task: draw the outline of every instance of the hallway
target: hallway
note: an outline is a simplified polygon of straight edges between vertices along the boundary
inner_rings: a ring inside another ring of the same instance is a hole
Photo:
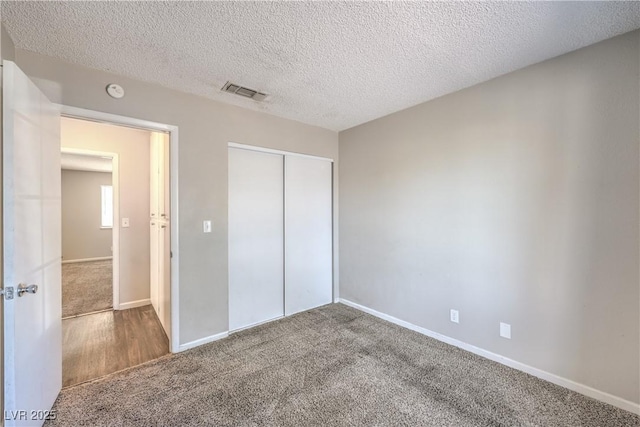
[[[169,353],[169,341],[151,305],[119,311],[108,311],[62,320],[63,331],[63,387],[71,386],[156,359]]]

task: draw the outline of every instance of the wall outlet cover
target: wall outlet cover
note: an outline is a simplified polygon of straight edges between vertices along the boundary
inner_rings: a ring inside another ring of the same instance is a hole
[[[450,312],[450,318],[451,322],[458,323],[459,323],[459,314],[458,310],[451,309]]]

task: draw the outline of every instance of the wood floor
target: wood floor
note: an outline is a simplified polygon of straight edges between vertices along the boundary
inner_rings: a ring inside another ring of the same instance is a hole
[[[93,379],[155,359],[169,353],[169,342],[152,306],[148,306],[118,311],[107,311],[63,320],[63,388]]]

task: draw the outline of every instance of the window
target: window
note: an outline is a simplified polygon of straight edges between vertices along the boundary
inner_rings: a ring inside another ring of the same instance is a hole
[[[113,190],[112,186],[103,185],[101,188],[101,228],[113,228]]]

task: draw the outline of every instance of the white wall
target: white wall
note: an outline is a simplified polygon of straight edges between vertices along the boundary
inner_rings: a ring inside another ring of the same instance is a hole
[[[69,170],[62,170],[62,257],[63,261],[79,260],[91,258],[112,256],[112,229],[101,227],[101,186],[112,186],[112,173]]]
[[[266,114],[228,105],[104,72],[93,70],[22,50],[16,50],[17,65],[31,77],[53,102],[179,126],[179,173],[180,293],[180,343],[184,344],[228,330],[227,176],[228,172],[227,143],[235,142],[332,158],[336,160],[334,175],[334,226],[337,234],[338,136],[335,132]],[[125,97],[119,100],[112,99],[105,93],[105,87],[112,82],[120,83],[126,91]],[[202,222],[205,218],[213,221],[213,233],[202,234]],[[337,283],[337,236],[334,251],[334,270]]]
[[[119,186],[120,218],[129,218],[131,225],[126,229],[115,223],[113,227],[120,226],[119,264],[119,304],[147,299],[150,297],[150,249],[149,220],[150,210],[149,206],[150,192],[149,188],[150,170],[150,131],[141,130],[67,118],[63,118],[61,124],[61,143],[63,148],[81,149],[117,153],[119,164]]]
[[[498,78],[340,133],[340,297],[347,299],[414,324],[636,403],[640,402],[639,177],[640,32],[636,31]],[[512,324],[512,340],[499,337],[500,321]],[[460,324],[449,322],[449,309],[459,309]]]

